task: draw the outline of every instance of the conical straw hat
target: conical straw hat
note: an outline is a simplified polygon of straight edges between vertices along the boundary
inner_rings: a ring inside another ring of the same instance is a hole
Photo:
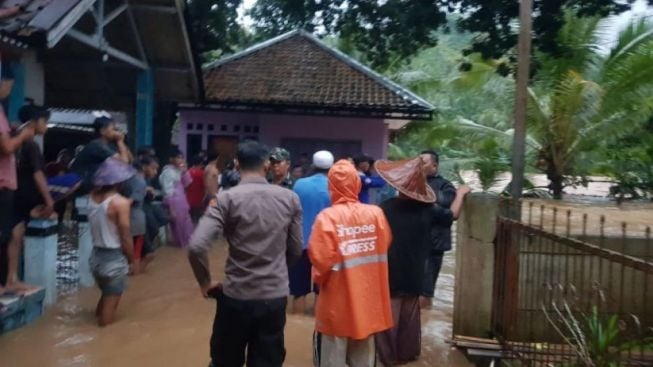
[[[436,203],[436,195],[427,182],[424,170],[424,162],[420,156],[415,158],[398,161],[377,160],[375,164],[375,167],[379,175],[389,184],[403,194],[415,200],[427,203]]]

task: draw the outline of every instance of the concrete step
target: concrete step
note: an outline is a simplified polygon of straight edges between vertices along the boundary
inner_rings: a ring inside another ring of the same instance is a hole
[[[0,335],[24,326],[34,321],[43,314],[43,303],[45,296],[45,289],[39,288],[25,293],[21,296],[10,296],[6,295],[0,296]]]

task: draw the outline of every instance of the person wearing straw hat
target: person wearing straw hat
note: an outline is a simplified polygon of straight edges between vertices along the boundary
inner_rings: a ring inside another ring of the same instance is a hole
[[[362,184],[354,166],[346,160],[340,160],[328,171],[328,187],[332,203],[331,207],[323,210],[317,217],[310,236],[308,252],[312,265],[313,280],[321,288],[316,307],[316,331],[314,337],[314,363],[316,367],[371,367],[376,365],[376,351],[374,335],[392,327],[393,323],[390,306],[387,254],[391,239],[389,225],[379,207],[360,203],[358,197]]]
[[[88,207],[89,212],[88,217],[93,245],[93,250],[89,261],[91,270],[98,286],[102,293],[96,309],[96,316],[101,327],[111,324],[114,320],[114,316],[122,294],[126,288],[127,276],[134,258],[133,240],[130,225],[131,201],[119,193],[122,184],[130,179],[136,174],[136,169],[116,158],[110,157],[100,165],[93,177],[93,189],[90,195]]]
[[[419,296],[421,295],[425,272],[424,261],[430,248],[430,233],[433,221],[438,219],[435,203],[436,195],[426,180],[424,160],[420,157],[399,161],[377,161],[375,166],[379,175],[390,185],[398,191],[399,195],[380,204],[392,231],[393,240],[388,253],[389,279],[392,314],[395,324],[393,328],[377,335],[376,340],[380,360],[386,366],[405,363],[416,360],[420,356],[421,344],[421,328]]]

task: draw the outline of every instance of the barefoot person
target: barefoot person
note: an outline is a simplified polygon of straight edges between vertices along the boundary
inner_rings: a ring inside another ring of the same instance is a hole
[[[18,276],[18,266],[20,254],[24,239],[26,225],[35,213],[40,217],[48,217],[54,213],[54,201],[49,191],[44,169],[44,160],[38,145],[32,138],[25,141],[17,154],[17,171],[18,185],[15,195],[13,210],[13,223],[12,236],[8,249],[8,268],[6,285],[8,289],[16,291],[25,291],[33,288],[19,281]],[[19,112],[19,118],[23,124],[23,128],[29,125],[37,136],[43,136],[46,132],[50,113],[44,106],[28,105],[21,108]],[[38,206],[42,207],[37,214],[34,210]]]
[[[147,180],[152,177],[152,171],[155,176],[158,164],[150,156],[143,156],[132,165],[136,170],[136,174],[125,183],[126,190],[131,201],[130,224],[134,246],[134,261],[132,265],[132,275],[136,275],[145,270],[146,266],[153,258],[151,244],[146,237],[147,231],[147,217],[144,209],[144,205],[148,191]]]
[[[342,159],[329,170],[328,183],[333,207],[325,209],[318,215],[310,237],[308,251],[313,268],[313,278],[320,288],[316,309],[316,331],[314,339],[314,362],[316,367],[371,367],[376,365],[376,357],[374,335],[393,326],[389,292],[387,254],[391,238],[390,228],[382,212],[378,207],[359,203],[358,196],[362,183],[353,165]]]
[[[281,367],[285,359],[284,336],[288,290],[288,267],[300,257],[302,249],[302,212],[298,197],[293,191],[268,183],[265,178],[269,165],[269,151],[263,144],[253,141],[246,141],[238,145],[237,164],[242,179],[238,185],[217,195],[217,204],[209,206],[193,235],[189,248],[189,260],[203,296],[217,298],[217,308],[210,345],[212,366],[243,366],[247,359],[247,366]],[[208,250],[220,233],[226,237],[229,252],[225,267],[225,277],[223,285],[212,281],[209,266]]]
[[[190,213],[190,207],[186,196],[185,189],[191,184],[192,179],[187,170],[186,162],[183,154],[176,146],[171,152],[169,164],[164,167],[159,179],[164,197],[164,201],[169,212],[172,232],[174,239],[174,244],[178,247],[185,247],[187,246],[193,231],[193,225]]]
[[[196,225],[200,217],[204,214],[206,200],[205,199],[206,192],[204,178],[205,174],[204,170],[205,164],[205,156],[202,154],[197,154],[191,161],[191,167],[187,170],[191,178],[191,182],[186,189],[187,200],[190,207],[190,213],[193,224]]]
[[[26,141],[31,139],[34,134],[34,127],[27,125],[16,135],[12,137],[10,126],[0,102],[0,255],[0,259],[5,262],[14,222],[13,216],[14,200],[14,195],[17,188],[17,180],[15,156],[14,154],[21,146]],[[5,100],[10,93],[13,86],[13,76],[8,73],[12,68],[2,67],[1,70],[2,74],[0,82],[0,101]],[[4,283],[7,273],[0,274],[0,284]],[[0,295],[5,292],[4,286],[0,285]],[[0,270],[4,267],[0,265]]]
[[[113,323],[116,310],[125,289],[130,265],[133,261],[133,241],[130,226],[130,213],[131,201],[119,194],[120,185],[135,175],[136,171],[130,166],[115,158],[108,158],[97,170],[93,179],[94,187],[90,195],[88,207],[89,211],[88,218],[94,248],[90,258],[90,267],[96,281],[102,293],[96,309],[96,316],[100,327]]]
[[[425,273],[425,261],[431,246],[431,233],[432,223],[442,219],[438,216],[446,216],[450,221],[452,214],[448,209],[442,210],[435,205],[436,195],[426,181],[425,162],[421,157],[395,162],[379,161],[375,165],[380,176],[389,184],[399,192],[399,196],[385,201],[380,205],[392,230],[392,242],[388,256],[392,313],[395,324],[393,328],[376,336],[380,360],[386,366],[408,363],[417,359],[421,351],[421,320],[419,298],[422,291]],[[454,201],[451,207],[459,207],[465,195],[461,194]]]
[[[451,217],[445,214],[444,216],[440,215],[441,220],[437,220],[432,223],[431,234],[431,247],[426,262],[426,272],[420,304],[423,309],[432,306],[435,293],[436,283],[442,266],[444,254],[452,249],[452,239],[451,228],[453,221],[457,219],[460,213],[460,207],[451,207],[456,197],[457,191],[453,184],[441,176],[438,171],[439,163],[439,155],[434,150],[426,150],[421,153],[421,157],[425,162],[425,171],[428,183],[435,193],[437,198],[436,205],[436,210],[451,210]],[[461,189],[466,193],[469,191],[466,187]]]
[[[321,211],[331,205],[331,201],[328,190],[328,185],[327,174],[334,162],[334,156],[328,151],[317,151],[313,156],[314,173],[312,176],[298,179],[293,188],[299,197],[303,212],[304,249],[300,260],[293,266],[289,269],[290,293],[293,298],[291,312],[297,314],[303,314],[307,312],[306,296],[312,291],[311,270],[311,265],[307,254],[308,241],[316,218]]]

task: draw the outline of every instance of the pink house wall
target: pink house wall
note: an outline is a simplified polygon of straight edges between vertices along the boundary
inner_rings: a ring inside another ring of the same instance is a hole
[[[283,138],[297,138],[335,140],[354,140],[361,141],[363,153],[376,158],[385,158],[387,153],[388,139],[388,128],[382,119],[373,119],[361,118],[263,114],[213,111],[207,110],[182,110],[180,114],[181,126],[178,138],[178,144],[181,150],[187,152],[186,137],[188,133],[203,134],[202,149],[207,149],[207,135],[213,135],[236,136],[240,138],[255,137],[260,141],[270,146],[279,146]],[[244,131],[245,127],[249,128],[249,132]],[[209,124],[213,126],[209,132]],[[188,126],[194,127],[191,131]]]

